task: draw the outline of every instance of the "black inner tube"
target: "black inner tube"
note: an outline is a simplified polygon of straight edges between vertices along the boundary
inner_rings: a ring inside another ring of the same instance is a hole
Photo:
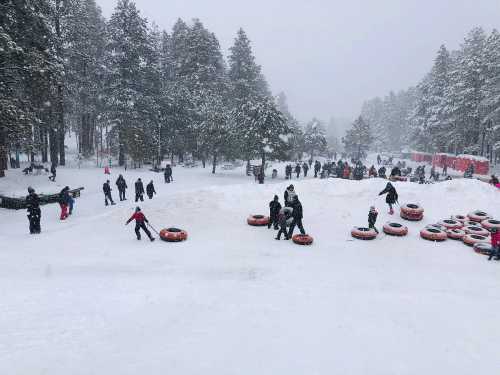
[[[429,228],[426,230],[432,233],[441,233],[441,230],[433,228]]]
[[[479,240],[485,240],[486,238],[484,236],[476,235],[471,235],[471,238]]]
[[[176,233],[181,232],[182,232],[182,230],[177,228],[168,228],[167,231],[170,232]]]
[[[265,217],[262,215],[253,215],[253,218],[256,219],[262,219]]]
[[[407,204],[407,207],[412,209],[416,209],[420,207],[419,206],[415,204]]]
[[[398,223],[389,223],[389,226],[396,228],[398,228],[402,227],[402,225]]]

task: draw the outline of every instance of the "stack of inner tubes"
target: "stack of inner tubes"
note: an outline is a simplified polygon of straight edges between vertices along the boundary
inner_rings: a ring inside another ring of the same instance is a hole
[[[401,218],[402,218],[409,221],[419,221],[423,219],[424,209],[420,206],[418,204],[410,203],[409,204],[405,204],[401,206],[400,210],[400,214]]]

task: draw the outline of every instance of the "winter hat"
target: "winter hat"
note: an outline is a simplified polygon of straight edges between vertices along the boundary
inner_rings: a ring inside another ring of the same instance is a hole
[[[370,212],[375,212],[376,211],[375,206],[370,206]]]
[[[288,188],[288,189],[293,190],[294,190],[294,185],[290,185]]]
[[[279,199],[278,195],[275,195],[274,198],[275,202],[276,201]]]
[[[135,210],[137,212],[141,211],[141,209],[138,205]]]
[[[31,187],[32,186],[28,187],[28,191],[29,193],[33,193],[36,191]]]

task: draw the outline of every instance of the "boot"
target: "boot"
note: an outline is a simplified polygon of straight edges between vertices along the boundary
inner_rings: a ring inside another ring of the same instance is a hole
[[[155,238],[154,237],[150,237],[150,241],[153,242],[155,241]]]
[[[280,238],[279,237],[275,237],[275,240],[280,240]]]
[[[389,214],[392,215],[394,214],[394,210],[392,208],[389,210]]]

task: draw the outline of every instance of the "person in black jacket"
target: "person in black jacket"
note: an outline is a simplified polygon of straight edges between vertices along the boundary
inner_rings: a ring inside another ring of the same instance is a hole
[[[30,234],[36,234],[41,233],[40,220],[41,219],[40,200],[34,189],[30,186],[28,189],[29,194],[26,198],[27,208],[28,212],[29,226]]]
[[[270,229],[272,225],[276,231],[278,228],[278,218],[279,212],[281,208],[281,204],[279,203],[279,199],[277,195],[275,195],[273,200],[269,203],[270,213],[270,220],[268,224],[268,229]]]
[[[298,195],[295,195],[294,198],[292,206],[293,210],[292,215],[293,219],[292,223],[287,237],[291,238],[296,225],[299,229],[301,234],[306,234],[302,223],[303,213],[303,209],[300,201],[299,200]]]
[[[122,201],[126,200],[125,192],[128,187],[125,180],[121,174],[120,174],[117,180],[116,181],[116,185],[118,189],[119,193],[119,197],[120,201]]]
[[[309,165],[305,162],[304,161],[302,168],[304,173],[304,177],[307,177],[307,174],[309,169]]]
[[[379,193],[379,196],[384,194],[388,194],[386,196],[386,202],[389,206],[390,210],[389,209],[389,214],[393,215],[394,211],[392,206],[398,201],[398,195],[396,190],[393,185],[389,182],[388,182],[384,190]]]
[[[146,188],[146,192],[150,200],[151,199],[152,199],[154,194],[156,194],[156,192],[153,184],[153,180],[151,180],[150,183],[147,184]]]
[[[375,226],[378,214],[374,206],[371,206],[370,209],[368,216],[368,225],[370,229],[374,229],[377,234],[379,233],[376,227]]]
[[[169,182],[173,181],[172,176],[172,169],[170,165],[168,163],[165,168],[164,175],[165,183],[171,183]]]
[[[314,177],[317,178],[317,176],[321,169],[321,164],[317,159],[314,164]]]
[[[112,198],[111,193],[112,190],[110,186],[110,182],[108,179],[103,185],[103,191],[105,198],[105,206],[108,206],[108,199],[111,203],[111,205],[115,205],[115,204]]]
[[[137,178],[139,179],[135,182],[135,202],[137,202],[139,200],[143,201],[144,199],[143,197],[144,193],[144,186],[142,182],[141,178]]]
[[[53,163],[52,162],[50,171],[52,175],[50,177],[49,175],[49,180],[53,181],[54,182],[55,182],[56,176],[56,165],[57,164]]]
[[[298,179],[300,177],[301,167],[299,163],[297,163],[295,167],[295,172],[297,176]]]
[[[378,173],[378,176],[381,178],[387,178],[386,175],[386,169],[383,165],[380,169],[379,167]]]

